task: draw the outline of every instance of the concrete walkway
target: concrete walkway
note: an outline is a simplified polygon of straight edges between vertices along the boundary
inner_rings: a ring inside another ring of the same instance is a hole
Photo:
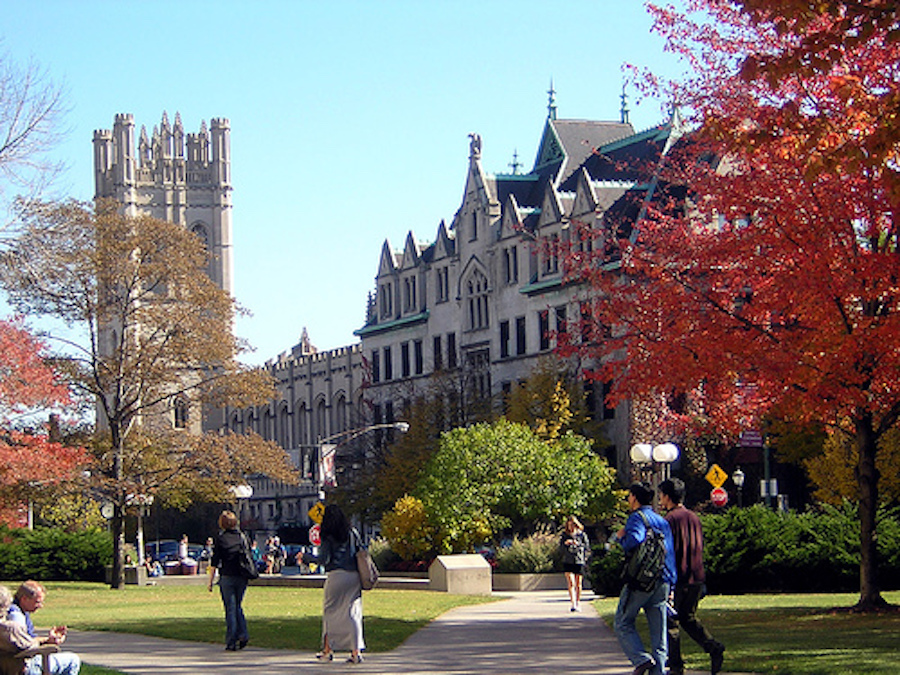
[[[589,602],[594,597],[587,592],[582,613],[570,613],[566,591],[502,593],[510,599],[487,604],[457,608],[446,613],[412,636],[396,650],[388,653],[369,653],[362,664],[345,664],[346,654],[337,654],[332,663],[319,663],[312,652],[261,649],[252,646],[252,622],[251,627],[251,645],[239,652],[225,652],[222,645],[184,642],[116,633],[70,631],[66,647],[80,654],[85,663],[104,666],[135,675],[183,675],[200,672],[222,674],[263,673],[267,675],[349,673],[394,675],[471,674],[479,673],[628,675],[632,670],[612,632],[601,620]]]

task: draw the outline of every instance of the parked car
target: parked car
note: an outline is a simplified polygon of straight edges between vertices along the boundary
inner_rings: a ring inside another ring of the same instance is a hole
[[[179,558],[178,554],[179,544],[177,540],[167,539],[145,543],[145,555],[163,564],[170,561],[177,561]],[[188,556],[195,560],[199,560],[203,549],[202,545],[188,543]]]

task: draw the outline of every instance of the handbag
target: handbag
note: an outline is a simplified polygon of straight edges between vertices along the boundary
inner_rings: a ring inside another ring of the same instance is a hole
[[[352,535],[356,552],[355,557],[362,590],[370,590],[374,588],[379,578],[379,571],[367,549],[363,547],[359,539],[359,535],[354,528]]]
[[[259,578],[259,570],[252,556],[249,543],[244,532],[241,533],[242,545],[239,561],[241,576],[249,580]]]

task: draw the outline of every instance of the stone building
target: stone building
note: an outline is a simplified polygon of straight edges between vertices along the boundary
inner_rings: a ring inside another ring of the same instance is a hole
[[[126,215],[147,215],[187,227],[204,241],[209,252],[207,273],[218,286],[233,295],[232,198],[230,143],[230,125],[227,119],[212,119],[210,128],[203,122],[198,133],[186,133],[177,113],[173,125],[164,112],[160,124],[149,137],[144,126],[136,139],[134,117],[130,114],[116,114],[113,130],[97,130],[93,134],[95,199],[114,199]],[[189,400],[176,398],[168,412],[172,425],[197,432],[222,428],[224,421],[220,411],[208,410],[201,414],[192,413]]]
[[[469,402],[497,406],[514,383],[525,380],[541,359],[553,353],[558,332],[582,332],[591,301],[590,289],[563,283],[562,246],[595,247],[610,235],[608,214],[627,210],[635,219],[657,185],[654,170],[680,133],[674,121],[636,133],[623,106],[619,122],[558,119],[553,92],[533,168],[523,173],[515,161],[510,173],[489,173],[482,164],[482,137],[471,133],[462,204],[448,225],[441,221],[431,242],[420,242],[411,231],[397,250],[386,240],[379,253],[374,293],[370,294],[365,324],[356,333],[361,343],[323,353],[313,349],[305,332],[298,346],[265,364],[278,381],[278,399],[253,410],[229,411],[229,424],[234,430],[252,429],[279,443],[295,457],[307,479],[298,489],[270,483],[260,484],[250,506],[255,526],[272,531],[284,523],[307,524],[306,511],[317,495],[316,443],[343,431],[401,420],[403,407],[439,375],[453,377],[458,385],[455,395]],[[587,405],[594,419],[603,419],[611,448],[607,456],[625,481],[630,475],[629,448],[637,432],[631,405],[622,403],[616,410],[605,408],[603,386],[587,386]],[[589,241],[577,241],[575,222],[590,224],[597,236]],[[570,363],[575,373],[583,365]]]

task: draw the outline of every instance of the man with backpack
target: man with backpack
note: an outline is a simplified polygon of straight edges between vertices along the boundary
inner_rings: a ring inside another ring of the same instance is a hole
[[[666,607],[670,589],[676,582],[676,573],[673,540],[669,524],[650,507],[653,496],[652,488],[642,483],[633,483],[629,488],[627,499],[631,512],[623,528],[617,534],[616,540],[623,547],[626,557],[624,581],[615,617],[615,632],[624,652],[634,666],[633,675],[648,673],[652,675],[663,675],[667,659]],[[650,631],[651,653],[646,651],[635,625],[636,617],[643,608]]]
[[[677,571],[677,579],[674,589],[674,608],[677,616],[668,618],[669,675],[684,675],[684,665],[680,648],[680,627],[711,656],[711,675],[716,675],[721,671],[725,646],[714,639],[696,616],[699,601],[705,592],[705,572],[703,560],[703,533],[699,517],[683,505],[685,485],[679,478],[662,481],[658,488],[660,505],[667,511],[666,519],[672,529]]]

